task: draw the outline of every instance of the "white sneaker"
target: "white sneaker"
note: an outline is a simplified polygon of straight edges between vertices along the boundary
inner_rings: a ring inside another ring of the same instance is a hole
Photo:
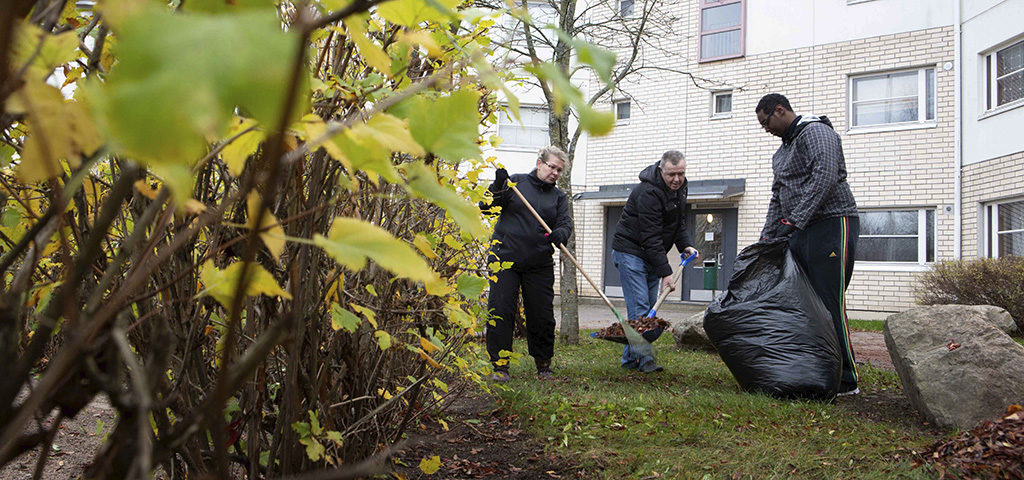
[[[860,394],[859,388],[855,388],[852,390],[837,393],[836,397],[851,396]]]

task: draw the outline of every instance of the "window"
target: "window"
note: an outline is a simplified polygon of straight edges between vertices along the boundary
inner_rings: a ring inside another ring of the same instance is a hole
[[[551,3],[545,2],[528,2],[527,9],[530,17],[533,21],[531,28],[543,29],[550,25],[559,25],[559,19],[557,9]],[[511,15],[505,15],[505,28],[510,42],[513,46],[525,48],[526,44],[523,22],[517,18]],[[545,32],[546,36],[550,32]]]
[[[543,107],[532,107],[522,106],[520,110],[521,125],[509,111],[501,111],[499,115],[498,134],[505,142],[500,145],[504,147],[538,149],[550,144],[548,124],[548,110]]]
[[[935,262],[935,244],[934,221],[935,213],[933,209],[911,209],[909,210],[886,210],[864,211],[859,213],[860,231],[855,256],[856,261],[918,263]]]
[[[629,121],[631,114],[631,103],[628,99],[624,101],[620,101],[614,102],[615,117],[617,121]]]
[[[745,0],[700,0],[700,38],[699,45],[701,61],[709,61],[740,57],[744,55],[744,38]]]
[[[992,258],[1012,255],[1017,256],[1024,256],[1024,200],[1017,200],[991,204],[986,207],[986,256]]]
[[[634,0],[618,0],[618,11],[619,15],[623,18],[630,18],[633,16],[634,6]]]
[[[852,127],[860,127],[878,125],[903,124],[934,122],[936,117],[935,80],[935,68],[925,68],[917,70],[851,77],[850,114]]]
[[[1016,43],[987,55],[985,63],[986,67],[986,111],[1008,104],[1024,101],[1024,40]]]
[[[724,92],[712,92],[712,117],[731,117],[732,105],[732,91],[728,91]]]

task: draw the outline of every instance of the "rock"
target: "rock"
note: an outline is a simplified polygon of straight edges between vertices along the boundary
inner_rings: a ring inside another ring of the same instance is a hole
[[[715,351],[715,347],[708,337],[703,327],[704,312],[700,312],[685,319],[673,322],[672,331],[677,348],[683,349],[694,350]]]
[[[916,308],[890,316],[884,326],[885,343],[910,403],[929,421],[940,426],[970,429],[985,420],[995,420],[1012,404],[1022,404],[1024,398],[1024,348],[993,324],[980,309],[956,305],[942,305]]]
[[[1011,335],[1018,332],[1019,327],[1010,314],[1004,309],[1000,307],[989,305],[973,305],[967,307],[973,310],[977,311],[982,314],[985,318],[1004,332]]]

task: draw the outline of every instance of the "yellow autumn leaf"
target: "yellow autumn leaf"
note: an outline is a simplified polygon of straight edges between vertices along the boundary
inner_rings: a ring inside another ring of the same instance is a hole
[[[431,246],[429,241],[424,234],[420,233],[415,235],[413,243],[422,254],[427,258],[431,260],[437,258],[436,254],[433,250]]]
[[[392,75],[391,66],[391,60],[384,50],[376,44],[367,36],[366,25],[369,18],[367,15],[353,15],[344,20],[344,24],[346,28],[348,36],[355,44],[359,52],[365,61],[372,67],[378,71],[390,77]]]
[[[244,262],[237,262],[222,270],[215,267],[212,261],[207,260],[200,269],[200,279],[205,287],[201,294],[210,295],[226,308],[231,308],[239,278]],[[272,275],[261,266],[254,263],[249,265],[247,273],[250,277],[245,292],[246,296],[264,295],[275,296],[290,300],[292,296],[280,287]]]
[[[156,198],[159,192],[151,186],[146,180],[137,180],[134,184],[135,189],[142,195],[152,200]]]
[[[182,205],[182,209],[189,215],[197,215],[202,213],[207,210],[207,206],[201,202],[195,199],[189,198]]]
[[[357,137],[368,136],[384,147],[394,152],[405,152],[413,155],[420,156],[426,153],[422,146],[412,137],[407,121],[388,114],[378,114],[373,117],[365,124],[356,125],[352,130]]]
[[[421,346],[423,350],[429,354],[430,354],[441,349],[427,339],[421,336],[419,340]]]
[[[285,247],[285,234],[283,229],[279,224],[272,212],[266,211],[262,216],[262,220],[258,228],[260,231],[258,234],[260,238],[276,260],[280,261],[280,256]],[[260,195],[256,191],[251,191],[247,198],[247,207],[248,221],[247,228],[254,228],[258,216],[261,199]]]
[[[313,113],[303,116],[301,121],[302,131],[306,134],[305,142],[314,142],[323,138],[327,131],[327,126],[320,117]],[[348,158],[338,145],[328,139],[324,139],[324,141],[313,147],[322,147],[334,159],[342,163],[347,170],[351,170],[352,166]]]
[[[347,217],[336,217],[327,236],[316,234],[313,241],[338,263],[353,270],[361,270],[369,259],[398,276],[426,283],[436,279],[436,274],[421,256],[407,243],[394,237],[391,233],[377,226],[361,220]]]
[[[419,465],[420,470],[426,474],[431,475],[437,472],[440,468],[441,464],[441,460],[439,456],[435,455],[429,459],[426,458],[422,459]]]
[[[413,45],[418,45],[424,48],[430,56],[436,58],[441,56],[443,52],[434,39],[428,32],[421,30],[403,30],[398,32],[397,39],[400,42],[407,43]]]
[[[391,347],[392,341],[391,336],[386,331],[380,330],[376,330],[374,334],[377,340],[379,348],[383,351]]]
[[[253,120],[236,116],[232,121],[231,126],[225,140],[233,138],[241,133],[242,134],[225,146],[221,153],[221,157],[231,174],[237,177],[241,175],[248,157],[255,153],[259,146],[263,142],[265,134],[260,130],[255,128],[258,124]]]

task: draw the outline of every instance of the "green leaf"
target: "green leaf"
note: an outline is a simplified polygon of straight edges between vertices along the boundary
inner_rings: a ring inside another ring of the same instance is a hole
[[[424,457],[419,464],[419,467],[422,472],[426,474],[431,475],[437,472],[440,468],[441,464],[440,456],[436,455],[428,459]]]
[[[595,109],[590,105],[583,105],[577,108],[579,119],[581,126],[593,136],[601,136],[610,133],[614,126],[615,120],[614,113],[609,111]]]
[[[465,297],[470,300],[476,300],[488,284],[487,280],[478,276],[469,274],[461,274],[457,280],[457,290]]]
[[[231,308],[239,278],[244,262],[237,262],[222,270],[215,267],[212,261],[208,260],[200,269],[200,278],[205,288],[204,292],[213,297],[226,308]],[[273,276],[261,266],[255,263],[250,265],[247,272],[250,277],[246,290],[246,296],[264,295],[281,297],[285,299],[292,299],[291,295],[279,286]]]
[[[611,74],[616,62],[616,54],[610,50],[594,45],[582,40],[576,40],[573,42],[576,50],[578,60],[583,63],[591,66],[603,82],[607,83],[611,81]]]
[[[306,438],[310,436],[311,432],[311,427],[309,423],[303,422],[294,422],[291,426],[294,431],[298,434],[300,438]]]
[[[48,75],[57,67],[66,64],[83,55],[77,49],[79,45],[77,32],[71,30],[55,35],[45,32],[35,25],[24,22],[19,22],[16,27],[10,67],[20,69],[31,60],[29,68],[37,73]]]
[[[297,53],[298,33],[282,31],[280,21],[273,10],[245,11],[230,15],[182,14],[141,3],[137,7],[143,11],[123,22],[118,32],[116,50],[119,60],[104,83],[92,82],[85,87],[116,150],[149,164],[174,164],[190,166],[205,153],[208,138],[222,138],[236,108],[242,108],[261,124],[276,125],[280,123],[291,74],[292,60]],[[308,97],[300,91],[297,98]],[[295,105],[296,112],[304,105]]]
[[[310,420],[310,430],[313,435],[320,435],[323,431],[321,426],[318,420],[316,413],[310,410],[308,413]]]
[[[408,27],[414,26],[422,22],[443,22],[457,18],[452,9],[459,4],[458,0],[436,0],[432,1],[420,0],[393,0],[380,4],[377,9],[377,14],[393,23]]]
[[[451,185],[439,183],[434,171],[420,162],[416,162],[406,166],[408,183],[414,194],[418,197],[423,198],[445,209],[448,213],[467,233],[476,238],[483,236],[486,232],[486,228],[480,218],[479,209],[453,190]]]
[[[12,157],[15,152],[15,150],[12,146],[5,144],[0,145],[0,168],[3,168],[10,164]]]
[[[265,9],[272,8],[275,4],[268,0],[188,0],[183,2],[182,8],[186,11],[212,13],[217,13],[232,12],[247,9],[252,9],[261,8]]]
[[[366,291],[370,293],[372,296],[376,297],[378,296],[377,292],[375,288],[372,284],[367,284],[365,287]]]
[[[318,234],[314,236],[314,242],[338,263],[353,270],[361,270],[369,259],[398,276],[426,283],[434,279],[436,274],[408,243],[401,241],[385,230],[362,220],[345,217],[336,217],[327,237]]]
[[[325,447],[314,438],[310,437],[299,440],[299,443],[305,445],[308,458],[312,461],[319,461],[325,452]]]
[[[336,331],[340,329],[344,329],[350,333],[354,333],[362,322],[360,318],[348,310],[338,305],[334,305],[331,310],[332,322],[332,328]]]
[[[388,332],[382,330],[378,330],[374,332],[374,334],[377,340],[379,346],[382,351],[387,349],[391,346],[392,342],[392,338]]]
[[[480,115],[478,110],[479,92],[472,90],[459,90],[448,96],[437,98],[431,98],[424,96],[417,96],[396,106],[392,113],[407,119],[413,136],[424,149],[450,161],[459,161],[465,158],[480,158],[480,149],[478,144]]]

